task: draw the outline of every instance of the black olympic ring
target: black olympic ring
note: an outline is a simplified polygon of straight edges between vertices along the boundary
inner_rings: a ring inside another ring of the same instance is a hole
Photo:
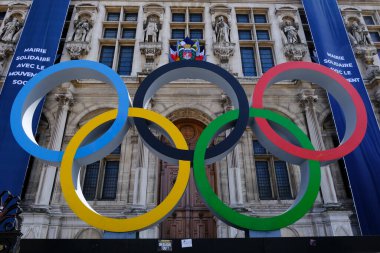
[[[135,94],[133,106],[140,108],[145,108],[156,91],[163,85],[175,80],[187,78],[196,79],[200,79],[211,82],[219,87],[227,93],[235,109],[239,109],[239,116],[237,121],[230,126],[225,127],[235,127],[224,140],[214,146],[207,148],[205,158],[206,164],[210,164],[219,160],[229,153],[236,145],[243,134],[247,126],[249,118],[249,105],[246,93],[240,83],[228,72],[219,66],[206,62],[180,61],[167,64],[157,69],[144,79]],[[135,118],[133,121],[145,145],[149,146],[151,151],[163,157],[165,161],[177,164],[179,160],[192,161],[194,154],[194,150],[182,150],[174,148],[158,140],[152,133],[149,128],[149,122],[143,119]]]

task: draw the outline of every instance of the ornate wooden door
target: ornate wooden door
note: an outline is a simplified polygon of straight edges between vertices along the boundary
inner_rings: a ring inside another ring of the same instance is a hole
[[[216,238],[216,222],[213,215],[204,204],[196,189],[193,176],[191,175],[190,181],[184,194],[180,202],[175,211],[162,222],[160,228],[161,238],[167,239],[184,238]],[[194,120],[182,120],[175,123],[185,137],[190,149],[194,149],[197,140],[204,127],[202,124]],[[173,165],[169,165],[165,162],[162,162],[161,167],[161,186],[160,199],[163,200],[165,198],[172,187],[176,179],[178,171],[178,167]],[[207,166],[207,174],[210,182],[215,191],[215,170],[213,166]]]

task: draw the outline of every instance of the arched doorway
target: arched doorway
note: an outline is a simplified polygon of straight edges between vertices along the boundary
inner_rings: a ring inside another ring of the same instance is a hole
[[[185,193],[182,198],[175,211],[162,222],[160,226],[160,237],[164,239],[189,238],[216,238],[216,222],[214,217],[203,202],[195,186],[193,175],[191,175],[191,178]],[[174,124],[180,129],[188,144],[190,149],[194,149],[196,142],[205,126],[204,124],[196,120],[190,119],[182,119],[174,122]],[[160,167],[160,201],[163,200],[171,189],[176,179],[178,171],[178,167],[174,165],[170,165],[163,161],[162,160]],[[207,174],[210,182],[215,191],[216,183],[215,169],[213,165],[207,166]]]

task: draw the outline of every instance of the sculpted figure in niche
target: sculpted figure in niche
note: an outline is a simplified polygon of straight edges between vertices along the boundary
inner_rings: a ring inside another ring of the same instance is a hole
[[[0,40],[6,42],[13,42],[17,41],[17,36],[16,36],[21,29],[22,28],[22,24],[18,19],[17,17],[13,17],[12,19],[7,20],[0,35]]]
[[[283,33],[285,34],[287,41],[288,44],[295,44],[300,42],[298,36],[298,26],[295,25],[294,22],[288,19],[284,21],[282,27]]]
[[[157,42],[157,36],[159,31],[157,23],[157,20],[154,18],[150,18],[146,27],[144,31],[145,31],[146,35],[145,36],[145,42]]]
[[[368,45],[370,41],[368,38],[368,32],[365,28],[364,25],[360,24],[355,20],[356,21],[353,21],[351,26],[350,37],[354,45],[358,45],[356,44],[363,45]]]
[[[74,41],[79,41],[83,42],[88,40],[88,36],[91,28],[91,25],[88,19],[87,18],[83,18],[85,19],[75,21],[74,28],[75,26]]]
[[[228,24],[225,21],[223,16],[219,16],[217,19],[216,25],[215,26],[216,38],[216,42],[219,43],[225,43],[230,42],[229,38],[230,28]]]

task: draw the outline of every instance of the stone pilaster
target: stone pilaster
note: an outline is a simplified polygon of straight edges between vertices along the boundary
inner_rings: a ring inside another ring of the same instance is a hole
[[[227,158],[227,170],[228,180],[229,198],[231,207],[238,208],[243,206],[243,199],[242,184],[240,167],[240,160],[238,157],[238,155],[241,151],[240,143],[238,143],[235,148],[231,153],[227,155],[226,160]],[[232,110],[231,100],[225,95],[223,93],[222,98],[222,102],[223,108],[225,112]],[[226,132],[227,136],[231,130],[227,130]]]
[[[146,147],[145,148],[142,141],[139,137],[138,150],[139,150],[138,155],[138,167],[135,168],[134,186],[133,197],[133,205],[134,209],[146,209],[147,192],[148,176],[148,169],[146,165],[148,164],[148,151]]]
[[[58,107],[55,124],[49,144],[49,149],[54,150],[60,150],[62,143],[64,135],[65,127],[68,115],[70,108],[73,104],[73,97],[71,93],[66,93],[62,94],[56,94],[56,100],[58,103]],[[38,187],[35,204],[39,206],[48,206],[51,198],[54,183],[57,170],[57,167],[48,164],[44,164],[42,169],[39,186]]]
[[[307,126],[311,141],[314,146],[316,150],[325,150],[325,146],[323,142],[321,130],[317,117],[316,113],[315,104],[318,100],[318,96],[314,94],[314,90],[304,90],[299,94],[300,104],[304,111]],[[337,202],[336,192],[334,186],[331,170],[329,165],[321,167],[321,173],[322,177],[321,184],[321,188],[324,204],[336,204]]]
[[[133,209],[146,210],[147,206],[147,201],[148,179],[149,153],[148,149],[143,143],[142,139],[136,136],[138,139],[137,147],[138,151],[137,156],[137,165],[135,169],[134,179],[133,196]],[[154,101],[152,98],[146,109],[151,110],[154,106]]]

